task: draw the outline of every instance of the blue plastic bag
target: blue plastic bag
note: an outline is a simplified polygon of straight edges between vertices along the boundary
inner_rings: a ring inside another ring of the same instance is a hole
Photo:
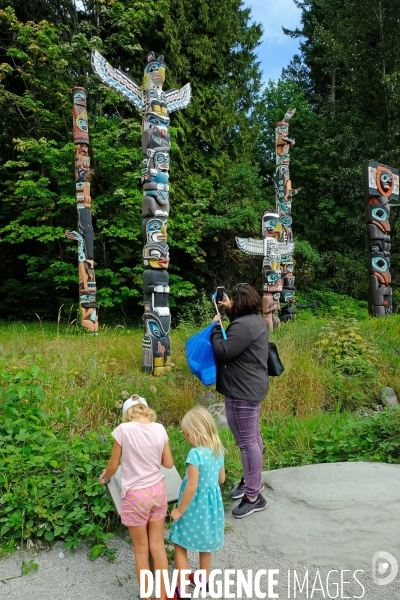
[[[211,333],[213,329],[217,324],[215,321],[206,328],[187,340],[186,344],[187,358],[189,367],[192,373],[199,378],[204,385],[211,385],[216,383],[216,373],[217,365],[214,350],[210,338]]]

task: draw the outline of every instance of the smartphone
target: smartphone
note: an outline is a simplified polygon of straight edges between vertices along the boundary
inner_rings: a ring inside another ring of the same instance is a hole
[[[216,292],[216,301],[217,303],[223,300],[225,294],[223,285],[222,287],[217,287]]]

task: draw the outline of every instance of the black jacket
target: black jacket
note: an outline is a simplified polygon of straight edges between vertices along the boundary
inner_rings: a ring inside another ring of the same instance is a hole
[[[221,330],[218,325],[211,333],[211,339],[217,359],[217,377],[216,388],[219,393],[229,397],[256,402],[261,402],[265,397],[269,388],[268,367],[268,330],[265,322],[261,316],[253,314],[235,318],[226,330],[227,340],[223,339]]]

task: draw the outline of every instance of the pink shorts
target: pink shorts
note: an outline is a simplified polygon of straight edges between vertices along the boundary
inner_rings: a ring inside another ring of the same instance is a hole
[[[132,526],[144,526],[150,521],[157,521],[165,518],[167,513],[167,507],[168,503],[166,490],[164,480],[162,480],[154,485],[149,487],[135,490],[130,490],[122,500],[121,515],[121,523],[129,527]]]

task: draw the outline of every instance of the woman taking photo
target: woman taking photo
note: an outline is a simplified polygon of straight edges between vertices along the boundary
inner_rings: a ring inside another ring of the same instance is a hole
[[[261,300],[255,289],[247,283],[239,283],[232,291],[232,301],[225,295],[219,305],[227,309],[231,322],[226,331],[226,341],[222,336],[221,328],[217,325],[210,336],[217,359],[217,377],[216,388],[218,392],[224,395],[227,421],[240,450],[244,476],[236,489],[231,492],[231,499],[241,499],[241,503],[232,510],[233,517],[243,518],[253,513],[267,508],[267,500],[261,495],[262,487],[261,479],[263,444],[260,432],[260,417],[261,403],[267,393],[269,385],[268,370],[268,331],[265,322],[259,313],[261,309]],[[219,320],[221,316],[217,315],[214,320]]]

